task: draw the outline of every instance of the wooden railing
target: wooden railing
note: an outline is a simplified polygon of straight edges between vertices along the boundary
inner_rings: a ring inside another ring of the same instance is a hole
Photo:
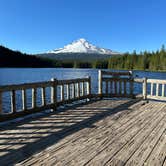
[[[49,81],[33,83],[29,83],[16,85],[12,85],[0,86],[0,121],[6,120],[28,114],[48,109],[56,110],[57,106],[61,105],[75,101],[85,99],[89,99],[93,97],[101,98],[104,97],[127,97],[134,98],[137,94],[134,93],[134,88],[135,84],[141,84],[142,88],[141,97],[145,99],[151,99],[166,100],[166,80],[159,80],[143,78],[133,78],[132,71],[126,72],[113,72],[103,71],[99,70],[98,81],[98,95],[91,94],[91,77],[85,78],[66,80],[62,80],[52,79]],[[8,101],[6,102],[11,103],[7,106],[8,108],[10,104],[10,110],[6,112],[3,109],[5,101],[4,103],[3,98],[4,93],[9,93]],[[21,107],[20,109],[17,108],[18,102]],[[16,93],[19,92],[19,95]]]
[[[151,79],[143,78],[138,78],[134,79],[134,82],[137,83],[141,83],[142,85],[142,97],[145,99],[153,99],[162,100],[166,100],[166,80]]]
[[[113,72],[103,71],[99,70],[98,76],[99,83],[99,87],[98,92],[99,96],[104,97],[134,97],[133,94],[133,83],[132,73],[131,71],[127,72]]]
[[[145,81],[145,84],[150,84],[150,93],[146,92],[147,98],[149,98],[161,100],[166,100],[166,80],[162,80],[150,79],[145,79],[146,83]]]
[[[29,83],[16,85],[12,85],[0,86],[0,119],[1,121],[7,119],[31,113],[40,111],[46,109],[51,109],[56,110],[56,107],[63,104],[72,102],[78,100],[89,98],[91,97],[91,81],[90,77],[86,78],[67,80],[61,80],[51,79],[51,81],[42,82],[34,83]],[[3,111],[3,94],[7,92],[10,94],[10,102],[11,106],[10,107],[10,111],[6,112]],[[21,100],[19,105],[23,105],[21,109],[17,110],[17,92],[21,92],[20,97],[21,95]],[[31,100],[31,107],[28,107],[29,100]],[[30,95],[29,93],[31,93],[31,97],[27,99],[28,98],[26,97]],[[48,102],[47,100],[49,97],[50,101]],[[46,94],[46,89],[49,90]],[[37,103],[42,103],[38,106]],[[41,96],[39,99],[39,95]]]
[[[61,89],[60,90],[60,96],[59,101],[57,98],[57,103],[59,104],[63,104],[73,102],[71,101],[79,100],[87,98],[90,98],[91,96],[91,78],[89,77],[87,78],[80,79],[64,80],[57,80],[57,88]]]
[[[133,78],[133,76],[131,71],[125,72],[115,72],[103,71],[99,70],[98,77],[98,88],[98,95],[101,97],[129,97],[133,98],[137,96],[141,97],[144,99],[149,99],[166,100],[166,80],[149,79],[145,78]],[[139,91],[140,92],[139,95],[137,91],[135,94],[135,90],[134,88],[135,84],[139,84],[137,83],[141,84],[142,88],[142,93],[140,88]]]

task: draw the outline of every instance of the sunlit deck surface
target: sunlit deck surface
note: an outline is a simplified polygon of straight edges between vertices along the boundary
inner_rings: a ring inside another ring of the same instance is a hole
[[[131,99],[120,99],[116,100],[104,99],[102,100],[94,101],[86,104],[74,106],[51,113],[44,114],[37,117],[29,118],[19,122],[15,122],[5,126],[1,126],[0,137],[0,165],[12,165],[18,163],[18,165],[76,165],[119,165],[142,165],[155,166],[166,165],[166,102],[150,101],[147,103],[143,101]]]

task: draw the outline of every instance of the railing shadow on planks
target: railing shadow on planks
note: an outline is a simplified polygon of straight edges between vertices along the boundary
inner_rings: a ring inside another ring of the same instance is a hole
[[[10,119],[22,116],[28,114],[48,109],[56,110],[57,107],[64,104],[71,103],[75,101],[87,99],[89,100],[93,98],[114,97],[121,97],[134,98],[139,95],[135,92],[135,84],[141,84],[142,93],[138,96],[144,99],[149,99],[149,98],[153,99],[166,100],[166,80],[159,80],[143,78],[134,78],[132,71],[120,72],[114,72],[98,70],[98,94],[91,94],[91,77],[86,78],[82,78],[67,80],[63,80],[51,79],[51,81],[33,83],[29,83],[16,85],[10,85],[0,86],[0,121],[4,121]],[[10,97],[10,105],[10,111],[5,112],[4,106],[6,102],[3,102],[3,94],[8,92]],[[18,105],[22,107],[18,109]],[[18,95],[17,93],[21,93]]]

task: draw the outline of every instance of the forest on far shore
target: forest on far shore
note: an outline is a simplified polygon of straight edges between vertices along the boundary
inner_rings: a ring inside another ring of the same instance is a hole
[[[3,46],[0,46],[0,67],[30,67],[34,68],[45,67],[53,67],[74,68],[90,68],[117,69],[124,70],[122,69],[129,70],[140,70],[161,71],[166,71],[166,50],[164,46],[165,45],[163,45],[160,50],[153,52],[143,51],[145,52],[136,53],[136,51],[133,51],[133,53],[126,53],[122,55],[118,56],[112,56],[111,58],[104,60],[97,60],[84,62],[76,60],[70,61],[66,61],[54,60],[46,58],[37,57],[33,55],[29,55],[18,51],[14,51]]]

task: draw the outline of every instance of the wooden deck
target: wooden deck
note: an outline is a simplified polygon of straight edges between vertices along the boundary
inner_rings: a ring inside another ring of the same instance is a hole
[[[5,126],[1,126],[0,137],[0,165],[12,165],[17,163],[17,165],[65,165],[63,166],[70,165],[78,166],[85,165],[119,165],[135,165],[162,166],[162,165],[166,166],[166,102],[149,101],[149,103],[145,103],[144,101],[125,99],[111,100],[105,99],[78,106],[72,107],[43,115],[34,118],[30,118],[20,122],[10,124]]]

